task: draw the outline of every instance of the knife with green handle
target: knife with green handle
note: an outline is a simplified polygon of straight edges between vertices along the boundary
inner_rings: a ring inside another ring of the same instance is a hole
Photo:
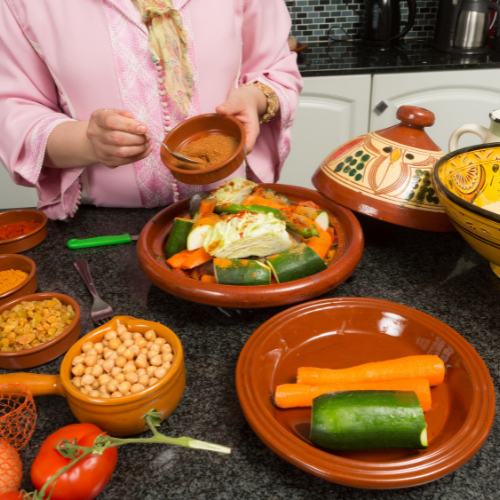
[[[139,235],[131,235],[127,233],[122,235],[106,236],[92,238],[86,239],[73,239],[69,240],[67,244],[68,248],[72,249],[76,249],[92,247],[110,245],[123,243],[127,243],[138,240]]]

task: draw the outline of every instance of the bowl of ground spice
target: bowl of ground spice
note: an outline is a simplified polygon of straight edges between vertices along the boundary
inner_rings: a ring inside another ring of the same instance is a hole
[[[189,119],[182,122],[171,131],[163,141],[172,151],[200,161],[200,166],[184,163],[174,158],[165,148],[161,148],[161,158],[166,167],[170,169],[174,177],[185,184],[198,185],[209,184],[223,179],[231,175],[243,162],[246,156],[245,139],[245,132],[241,123],[233,117],[214,114],[204,114]]]
[[[36,274],[36,265],[33,260],[25,256],[13,254],[2,254],[0,257],[0,307],[10,301],[26,295],[35,293],[38,286]]]
[[[32,248],[42,242],[47,237],[47,217],[43,212],[33,209],[17,209],[0,212],[0,254],[17,254]]]

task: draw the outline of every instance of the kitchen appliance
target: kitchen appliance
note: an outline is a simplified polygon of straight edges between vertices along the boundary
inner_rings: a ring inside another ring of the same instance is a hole
[[[434,38],[433,46],[437,49],[445,52],[463,54],[483,54],[491,50],[487,46],[487,38],[490,26],[492,9],[500,14],[500,5],[487,0],[440,0]],[[500,29],[500,24],[495,39],[499,39]]]
[[[396,43],[408,33],[413,26],[416,12],[416,4],[415,0],[407,0],[409,11],[408,20],[405,27],[401,32],[401,21],[400,0],[365,0],[365,30],[362,36],[362,41],[367,44],[384,46]]]

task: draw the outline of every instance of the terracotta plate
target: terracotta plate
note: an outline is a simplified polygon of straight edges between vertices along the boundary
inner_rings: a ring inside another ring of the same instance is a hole
[[[334,260],[325,271],[304,279],[282,284],[259,286],[233,286],[205,283],[172,273],[165,262],[164,247],[175,217],[188,215],[188,198],[166,208],[149,221],[142,231],[137,246],[138,257],[142,270],[152,282],[160,288],[174,295],[192,301],[215,306],[245,308],[270,307],[301,302],[325,293],[342,283],[353,273],[361,258],[364,242],[361,226],[351,211],[342,207],[327,199],[317,192],[309,189],[279,184],[262,184],[274,189],[279,193],[284,194],[293,202],[311,200],[334,216],[338,222],[335,226],[339,241],[339,248]]]
[[[334,298],[310,302],[289,309],[268,320],[249,338],[240,355],[236,373],[236,386],[241,406],[250,425],[267,446],[291,463],[306,471],[333,482],[358,488],[389,489],[420,485],[442,477],[468,461],[480,448],[489,434],[494,419],[495,401],[493,384],[485,364],[469,343],[454,330],[431,316],[405,306],[381,300],[357,298]],[[328,453],[314,446],[309,440],[311,409],[280,410],[273,405],[272,395],[277,385],[294,382],[298,366],[343,368],[371,361],[390,359],[415,354],[437,354],[445,362],[447,372],[444,383],[432,389],[432,407],[425,415],[428,426],[429,446],[427,450],[377,450]]]

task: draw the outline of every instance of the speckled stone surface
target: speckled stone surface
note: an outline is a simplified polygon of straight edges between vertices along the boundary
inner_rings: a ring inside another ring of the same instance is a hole
[[[234,325],[221,324],[205,307],[176,298],[151,285],[140,270],[135,253],[135,243],[81,250],[68,250],[65,243],[70,239],[123,233],[138,234],[144,225],[159,210],[99,209],[83,206],[70,222],[49,222],[49,236],[41,245],[24,253],[36,261],[38,268],[39,291],[66,293],[75,298],[82,307],[82,335],[93,328],[89,315],[91,297],[72,263],[79,258],[87,258],[97,288],[102,298],[113,306],[115,312],[161,322],[177,333],[185,349],[187,384],[181,404],[160,428],[162,432],[172,437],[186,436],[230,446],[233,450],[230,456],[163,445],[129,445],[120,449],[117,469],[99,500],[220,499],[322,500],[329,498],[356,500],[427,500],[500,499],[500,428],[498,414],[491,433],[483,448],[467,463],[449,475],[429,484],[404,490],[382,491],[359,490],[330,483],[300,470],[278,456],[264,445],[249,427],[240,408],[235,388],[234,375],[239,352],[255,329],[283,308],[255,310],[245,315]],[[457,233],[433,233],[399,227],[360,216],[366,239],[365,251],[359,267],[349,280],[324,297],[350,296],[380,298],[414,307],[443,321],[463,335],[482,356],[497,388],[500,381],[500,346],[499,337],[500,281],[492,272],[487,261],[470,248]],[[59,427],[76,422],[64,398],[56,396],[36,397],[38,421],[32,440],[21,452],[24,470],[23,488],[30,490],[29,468],[42,441]],[[57,374],[61,357],[31,372]]]

